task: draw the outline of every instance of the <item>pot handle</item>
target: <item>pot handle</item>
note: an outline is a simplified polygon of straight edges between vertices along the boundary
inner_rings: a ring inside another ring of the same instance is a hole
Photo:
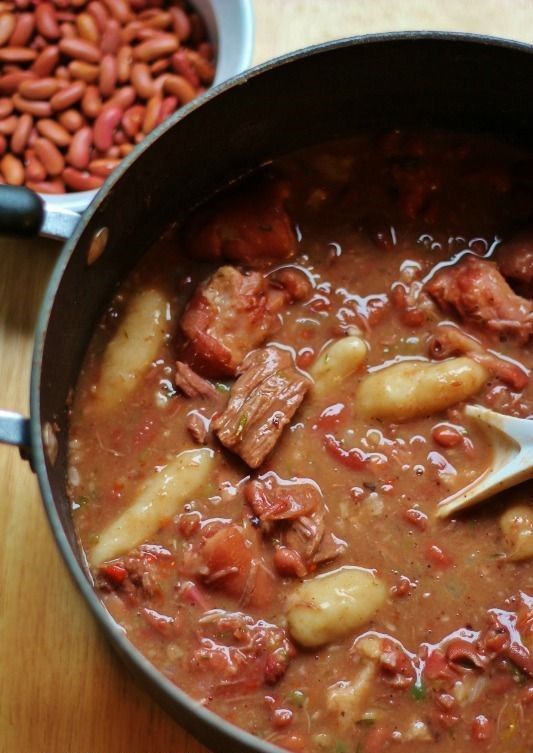
[[[65,240],[70,237],[79,221],[81,215],[71,210],[46,204],[38,194],[23,186],[0,185],[0,232],[12,235],[23,236],[33,236],[39,233],[44,236],[60,240]]]
[[[23,416],[17,413],[8,411],[0,410],[0,443],[14,445],[18,446],[21,456],[25,459],[29,459],[31,455],[30,421]]]

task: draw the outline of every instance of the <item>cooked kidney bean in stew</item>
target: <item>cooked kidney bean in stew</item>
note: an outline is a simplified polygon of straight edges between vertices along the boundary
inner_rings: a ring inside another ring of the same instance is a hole
[[[533,313],[533,157],[517,147],[482,136],[394,131],[316,147],[279,160],[207,203],[177,228],[171,227],[120,288],[93,336],[72,405],[68,486],[77,530],[103,603],[134,644],[170,679],[205,706],[256,735],[292,752],[379,753],[386,750],[523,753],[533,744],[533,490],[530,482],[446,521],[436,518],[438,504],[488,471],[493,454],[487,438],[464,413],[466,404],[478,404],[511,416],[533,419],[532,357]]]

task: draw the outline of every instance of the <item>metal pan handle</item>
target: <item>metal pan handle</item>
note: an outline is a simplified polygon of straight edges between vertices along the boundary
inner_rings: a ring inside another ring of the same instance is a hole
[[[66,240],[71,236],[81,216],[74,211],[58,207],[47,205],[39,195],[31,190],[21,186],[0,185],[0,232],[8,235],[29,236],[40,234],[44,236],[60,240]]]

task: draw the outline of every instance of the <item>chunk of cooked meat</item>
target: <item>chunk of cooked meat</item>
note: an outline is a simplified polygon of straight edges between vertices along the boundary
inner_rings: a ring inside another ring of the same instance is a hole
[[[251,480],[245,487],[245,498],[256,516],[263,521],[272,521],[287,520],[310,514],[322,505],[322,495],[315,483],[307,479],[294,479],[288,480],[282,479],[273,472],[269,472],[260,478]]]
[[[259,467],[278,441],[284,428],[297,410],[311,384],[311,380],[296,369],[291,353],[280,348],[273,346],[252,351],[248,354],[239,368],[240,375],[231,390],[228,404],[224,412],[213,421],[213,428],[222,444],[237,454],[252,468]]]
[[[524,344],[533,334],[533,303],[515,294],[499,271],[496,263],[474,256],[469,256],[456,265],[442,270],[426,285],[426,289],[444,311],[458,314],[460,318],[494,332],[515,337]]]
[[[533,297],[533,230],[521,233],[499,247],[495,255],[495,259],[498,263],[501,273],[515,285],[518,291],[528,297]]]
[[[296,251],[296,238],[284,204],[290,192],[287,182],[279,179],[264,179],[259,182],[246,183],[221,199],[216,199],[207,206],[198,210],[192,217],[185,229],[185,246],[192,258],[211,260],[227,260],[261,268],[274,261],[289,259]]]
[[[266,279],[258,272],[243,274],[232,266],[223,266],[199,286],[186,308],[181,320],[181,328],[187,339],[185,354],[199,370],[213,377],[233,376],[246,353],[263,343],[279,326],[278,312],[284,300],[277,291],[271,291]]]
[[[186,364],[180,361],[176,362],[175,382],[176,386],[188,397],[212,398],[216,398],[218,394],[217,390],[212,383],[197,374]]]

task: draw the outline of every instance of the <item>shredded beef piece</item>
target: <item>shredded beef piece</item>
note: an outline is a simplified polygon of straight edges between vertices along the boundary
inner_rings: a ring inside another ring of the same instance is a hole
[[[224,412],[213,421],[213,428],[222,444],[237,454],[252,468],[259,467],[278,441],[284,428],[289,422],[301,403],[311,383],[309,379],[296,369],[291,354],[277,347],[272,346],[252,351],[247,355],[239,369],[240,376],[231,389],[229,402]]]
[[[510,280],[520,294],[530,298],[533,297],[533,231],[529,230],[518,235],[498,248],[495,255],[495,258],[504,277]]]
[[[186,364],[180,361],[176,362],[175,382],[176,386],[188,397],[216,398],[218,393],[216,389],[212,383],[197,374]]]
[[[323,510],[318,510],[307,516],[303,516],[291,522],[282,534],[282,541],[285,546],[297,552],[305,563],[309,573],[315,570],[318,564],[334,559],[345,551],[347,547],[346,542],[340,539],[331,532],[326,530]]]
[[[496,264],[481,258],[469,255],[454,266],[442,270],[426,285],[426,289],[444,311],[458,314],[462,319],[497,333],[516,337],[519,342],[526,343],[533,334],[533,304],[515,294],[500,273]]]
[[[279,291],[272,291],[266,279],[258,272],[243,274],[233,267],[223,265],[211,277],[201,284],[188,304],[181,320],[181,327],[188,341],[185,350],[186,360],[190,361],[203,373],[212,377],[233,376],[246,353],[264,342],[279,326],[278,313],[285,300],[278,295]]]
[[[198,210],[187,224],[184,235],[186,248],[192,258],[211,260],[227,260],[261,268],[276,260],[285,260],[292,256],[296,249],[296,238],[284,204],[290,193],[288,182],[278,179],[262,179],[242,184],[236,190]]]
[[[211,418],[206,416],[198,410],[191,410],[186,417],[186,426],[194,441],[201,445],[206,444],[209,435]]]
[[[263,521],[272,521],[292,519],[311,513],[322,505],[322,496],[316,484],[306,479],[293,479],[289,480],[281,479],[274,472],[269,472],[260,478],[250,481],[245,488],[245,498],[255,514]]]
[[[295,650],[284,629],[263,620],[256,621],[251,616],[238,612],[225,612],[219,608],[206,613],[199,621],[198,646],[192,650],[189,659],[191,668],[204,676],[209,685],[209,689],[218,693],[240,693],[247,692],[264,684],[273,685],[284,675]]]

